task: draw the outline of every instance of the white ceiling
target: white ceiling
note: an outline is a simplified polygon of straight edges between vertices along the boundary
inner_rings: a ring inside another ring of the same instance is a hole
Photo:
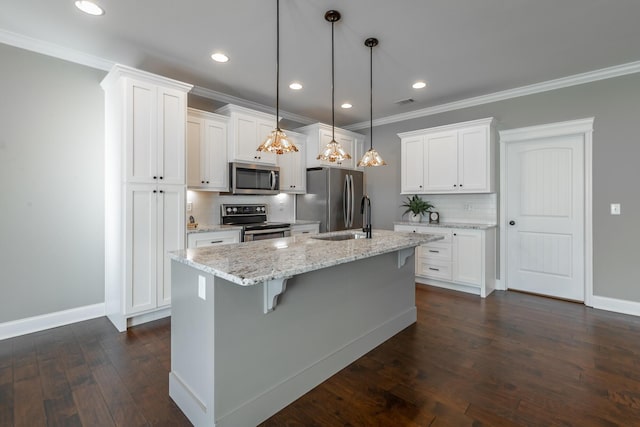
[[[316,121],[331,122],[330,65],[330,24],[324,20],[325,11],[336,8],[343,16],[335,26],[336,54],[336,105],[349,100],[354,106],[350,111],[336,107],[336,125],[341,126],[369,120],[369,49],[362,44],[367,37],[377,37],[381,42],[374,50],[374,119],[640,60],[640,0],[281,0],[281,109]],[[198,86],[271,107],[275,105],[275,0],[97,0],[107,13],[101,17],[86,16],[75,8],[73,0],[2,0],[0,10],[0,29],[6,33],[15,33],[194,84]],[[215,50],[225,51],[232,59],[226,64],[214,63],[209,56]],[[429,82],[428,89],[413,90],[410,83],[421,78]],[[287,85],[294,80],[302,81],[304,89],[295,93]],[[416,101],[400,107],[394,102],[408,97]]]

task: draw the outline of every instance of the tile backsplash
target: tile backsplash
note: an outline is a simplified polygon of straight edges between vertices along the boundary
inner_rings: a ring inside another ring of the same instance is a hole
[[[441,222],[482,223],[497,224],[497,194],[493,193],[491,194],[446,194],[440,195],[430,194],[421,196],[423,199],[428,201],[436,207],[432,210],[439,212]]]
[[[295,216],[295,196],[283,193],[273,196],[230,196],[226,195],[222,196],[215,192],[187,190],[187,206],[191,203],[192,209],[186,212],[186,218],[192,215],[197,223],[214,225],[221,223],[220,212],[220,206],[223,204],[243,204],[264,203],[268,205],[268,221],[280,221],[284,222],[293,220]]]

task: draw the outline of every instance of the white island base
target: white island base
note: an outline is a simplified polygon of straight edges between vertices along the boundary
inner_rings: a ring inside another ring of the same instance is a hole
[[[346,366],[416,321],[414,257],[406,258],[406,251],[383,254],[293,276],[286,282],[286,290],[279,296],[274,311],[264,314],[264,283],[252,286],[241,286],[174,260],[172,264],[172,364],[170,376],[170,395],[195,426],[256,426]],[[199,297],[199,276],[205,279],[204,299]]]

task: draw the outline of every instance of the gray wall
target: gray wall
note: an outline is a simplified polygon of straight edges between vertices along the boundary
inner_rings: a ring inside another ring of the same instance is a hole
[[[0,228],[0,323],[97,303],[104,302],[104,121],[103,92],[98,84],[106,73],[89,68],[0,44]]]
[[[400,206],[403,198],[400,194],[400,141],[396,133],[493,116],[497,119],[499,129],[510,129],[595,116],[593,152],[593,228],[594,250],[594,295],[640,302],[640,277],[637,272],[640,259],[640,228],[638,224],[640,209],[639,185],[640,181],[640,74],[616,78],[435,115],[382,126],[374,128],[374,144],[389,166],[367,170],[367,187],[373,202],[374,227],[391,229],[402,213]],[[609,205],[613,202],[621,203],[622,216],[609,216]],[[360,132],[368,134],[368,129]]]

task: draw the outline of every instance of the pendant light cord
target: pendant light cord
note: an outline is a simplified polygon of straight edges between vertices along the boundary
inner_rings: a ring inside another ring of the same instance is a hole
[[[280,0],[277,0],[277,21],[276,25],[277,35],[276,58],[276,119],[276,129],[279,129],[279,65],[280,43],[280,29],[279,10]]]
[[[335,94],[334,83],[335,76],[334,53],[334,23],[332,20],[331,25],[331,32],[332,38],[331,36],[332,68],[331,86],[332,92],[332,141],[335,141],[335,97],[334,92]]]
[[[372,144],[373,138],[373,51],[373,44],[370,48],[370,150],[374,149],[373,148]]]

